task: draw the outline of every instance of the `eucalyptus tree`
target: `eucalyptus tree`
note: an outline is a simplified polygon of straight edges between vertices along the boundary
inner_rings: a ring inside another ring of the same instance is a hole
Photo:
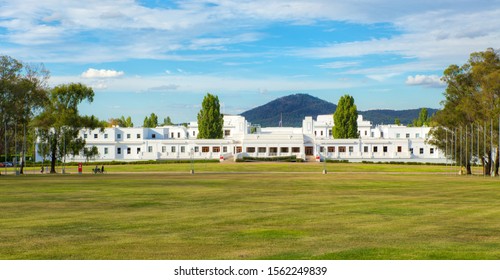
[[[93,89],[79,83],[72,83],[57,86],[50,91],[49,97],[42,111],[37,117],[34,123],[37,128],[43,131],[39,134],[43,135],[48,144],[51,163],[50,173],[56,173],[55,166],[58,159],[62,159],[69,154],[77,155],[83,150],[86,141],[79,136],[79,131],[83,128],[87,128],[94,129],[99,127],[103,128],[101,122],[93,116],[81,116],[78,110],[78,106],[82,101],[92,102],[94,95]]]

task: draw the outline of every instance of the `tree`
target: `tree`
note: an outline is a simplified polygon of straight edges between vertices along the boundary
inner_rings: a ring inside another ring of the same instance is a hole
[[[143,123],[143,127],[154,128],[158,126],[158,118],[156,114],[155,113],[151,113],[150,117],[148,117],[146,116]]]
[[[417,127],[428,126],[429,124],[429,119],[428,112],[427,108],[422,108],[417,119],[414,119],[412,125],[413,127]]]
[[[399,126],[401,125],[401,123],[400,119],[396,117],[394,121],[395,124]]]
[[[197,116],[198,122],[198,139],[223,139],[223,116],[220,112],[220,105],[218,97],[211,94],[207,93],[203,100],[201,109]]]
[[[354,97],[347,95],[345,95],[340,98],[335,112],[333,117],[334,121],[333,133],[333,137],[339,139],[350,139],[359,137],[357,123],[358,114],[356,105],[354,103]]]
[[[498,142],[498,117],[500,113],[500,56],[494,49],[488,49],[483,52],[472,53],[467,63],[461,66],[451,64],[444,72],[443,80],[448,84],[444,94],[445,99],[442,103],[443,107],[432,119],[433,125],[429,142],[445,152],[447,156],[465,168],[468,174],[471,174],[471,161],[476,158],[482,162],[484,175],[498,174],[498,164],[493,165],[493,158],[496,157],[496,162],[499,162],[498,153],[493,156],[493,151]],[[473,136],[476,139],[474,147],[469,144]],[[480,136],[480,141],[476,140]]]
[[[1,129],[3,133],[5,141],[1,141],[2,150],[7,154],[9,146],[14,148],[14,154],[19,154],[23,155],[21,159],[21,167],[20,172],[23,173],[25,162],[25,156],[29,148],[33,145],[27,145],[28,136],[30,135],[28,129],[30,129],[29,125],[35,114],[41,109],[47,98],[47,81],[49,77],[49,73],[42,64],[24,64],[17,60],[7,56],[2,56],[0,59],[0,91]],[[22,144],[18,144],[18,139],[22,139]]]
[[[78,111],[78,105],[84,101],[93,102],[94,93],[92,89],[81,84],[77,84],[71,83],[57,86],[50,91],[50,95],[48,100],[44,106],[43,111],[35,118],[34,125],[39,129],[39,135],[43,136],[42,141],[46,141],[49,148],[49,155],[51,162],[51,173],[56,173],[55,169],[56,161],[69,154],[78,154],[84,147],[85,141],[78,136],[79,132],[82,128],[87,128],[94,129],[103,124],[98,119],[93,116],[81,116]]]
[[[174,123],[172,123],[171,119],[168,115],[165,119],[164,117],[164,120],[162,124],[160,125],[164,126],[167,126],[174,125]]]
[[[95,157],[99,155],[99,152],[97,147],[95,146],[90,147],[92,148],[86,148],[86,146],[83,150],[83,153],[86,159],[86,163],[88,163],[90,159],[94,159]]]

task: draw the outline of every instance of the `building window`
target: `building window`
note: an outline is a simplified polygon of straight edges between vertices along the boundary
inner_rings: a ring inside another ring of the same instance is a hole
[[[380,132],[380,137],[383,138],[384,137],[384,133],[382,132]]]
[[[420,148],[419,150],[420,154],[424,154],[424,148]]]
[[[398,154],[399,153],[402,152],[402,146],[398,146],[397,149]]]
[[[371,132],[371,137],[374,137],[374,132]]]
[[[323,136],[323,131],[322,132],[321,130],[320,135]]]
[[[324,147],[322,146],[320,146],[320,153],[323,153],[324,151]]]
[[[378,152],[378,146],[373,146],[373,151],[374,153]]]
[[[152,146],[148,146],[148,152],[151,153],[153,152],[153,147]]]
[[[207,146],[203,146],[202,149],[203,154],[204,153],[208,153],[209,151],[209,147]]]
[[[400,133],[396,133],[396,138],[400,138]]]
[[[141,134],[138,134],[136,135],[138,140],[139,139],[141,138]]]
[[[117,154],[121,154],[121,149],[119,146],[117,149]]]
[[[300,153],[300,147],[292,147],[292,153]]]
[[[349,152],[352,153],[353,152],[353,148],[355,147],[349,146]]]
[[[108,134],[104,134],[104,139],[108,139]]]
[[[224,130],[224,136],[230,136],[230,130]]]
[[[180,149],[181,153],[185,153],[185,146],[181,146]]]
[[[117,139],[121,139],[121,134],[117,134]]]
[[[288,153],[289,152],[289,148],[287,147],[281,147],[280,150],[281,153]]]
[[[434,148],[430,148],[430,154],[434,154]]]
[[[212,151],[215,153],[219,153],[220,151],[220,147],[218,146],[214,146],[213,148],[212,146]]]
[[[127,134],[127,139],[130,139],[131,138],[131,134]]]
[[[410,133],[406,133],[406,138],[410,138]]]
[[[84,134],[84,139],[87,139],[88,135],[86,134]]]
[[[94,139],[97,139],[98,138],[98,134],[94,134]]]
[[[180,133],[179,131],[177,134],[178,138],[181,138]]]
[[[329,146],[328,148],[328,152],[331,153],[335,152],[335,146]]]
[[[175,133],[171,132],[171,138],[174,138],[174,134]]]
[[[139,147],[136,149],[138,155],[141,151],[141,148]]]
[[[383,151],[385,154],[388,150],[388,147],[387,146],[383,146]]]
[[[420,134],[418,133],[416,133],[415,137],[418,138],[420,138]]]
[[[104,154],[108,154],[108,149],[106,146],[104,149]]]
[[[166,153],[166,146],[162,146],[162,153]]]
[[[193,136],[195,136],[195,131],[192,132]]]
[[[332,136],[332,129],[329,129],[329,136]]]
[[[152,139],[155,139],[156,138],[156,134],[152,134]]]
[[[317,131],[314,131],[315,137],[317,135]]]
[[[259,153],[266,153],[266,147],[259,147],[258,150]]]
[[[410,148],[410,153],[413,154],[414,149],[412,148]]]
[[[223,146],[223,153],[227,153],[227,146]]]
[[[368,146],[364,146],[364,152],[367,153],[368,153],[369,147]]]
[[[346,147],[344,146],[339,146],[339,153],[345,153],[346,151]]]
[[[243,147],[239,146],[237,147],[236,148],[236,153],[241,153],[242,152],[242,148]]]
[[[194,147],[194,152],[199,152],[199,147],[197,146]]]
[[[247,147],[246,150],[247,153],[254,153],[255,151],[255,147]]]
[[[176,146],[171,146],[171,152],[174,153],[176,152]]]
[[[131,154],[131,149],[129,146],[127,149],[127,154]]]
[[[364,134],[366,137],[367,135],[367,131],[365,129]]]

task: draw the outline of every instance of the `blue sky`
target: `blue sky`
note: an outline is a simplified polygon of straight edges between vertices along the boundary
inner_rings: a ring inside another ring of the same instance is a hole
[[[423,107],[439,108],[444,86],[439,79],[444,69],[451,64],[464,64],[470,53],[500,46],[500,1],[446,0],[442,1],[358,0],[349,1],[317,0],[302,1],[280,0],[235,1],[231,0],[141,1],[118,1],[0,0],[0,55],[8,55],[26,62],[44,63],[51,73],[50,85],[79,81],[93,87],[96,94],[94,103],[81,105],[82,113],[95,115],[102,119],[131,115],[136,125],[141,125],[145,116],[153,112],[162,119],[169,115],[175,123],[195,120],[204,95],[208,92],[218,95],[225,113],[237,114],[285,95],[296,93],[307,93],[334,103],[345,93],[354,96],[358,109],[407,109]]]

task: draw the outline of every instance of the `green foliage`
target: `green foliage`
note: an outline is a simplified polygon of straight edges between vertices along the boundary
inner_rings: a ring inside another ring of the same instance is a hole
[[[45,104],[42,112],[35,118],[34,122],[40,141],[39,147],[42,148],[42,157],[49,156],[51,160],[51,173],[55,173],[55,167],[57,160],[62,158],[66,155],[71,154],[75,155],[79,153],[85,145],[85,141],[77,136],[81,128],[87,128],[94,129],[100,127],[103,123],[93,116],[81,116],[78,111],[78,105],[84,101],[92,102],[94,95],[93,89],[82,84],[71,83],[57,86],[51,90],[48,100]]]
[[[170,117],[168,115],[165,119],[164,117],[164,120],[162,124],[160,125],[165,126],[170,126],[175,124],[172,122]]]
[[[400,119],[396,117],[394,121],[394,124],[399,125],[397,126],[401,125],[401,123]]]
[[[86,159],[86,162],[88,162],[93,159],[100,154],[99,153],[97,146],[93,146],[90,148],[85,147],[83,150],[83,153]]]
[[[498,144],[498,119],[500,112],[500,60],[499,53],[492,49],[488,49],[483,52],[472,53],[467,63],[461,66],[451,64],[444,72],[443,80],[448,85],[444,94],[445,99],[442,103],[443,107],[431,120],[434,127],[431,131],[432,139],[428,142],[446,152],[448,157],[466,168],[469,174],[472,159],[476,158],[482,161],[484,168],[484,174],[488,175],[492,172],[498,173],[498,165],[492,166],[494,156],[492,152]],[[477,136],[478,132],[482,136],[480,141],[476,141],[475,146],[460,144],[468,142],[473,136]],[[496,161],[498,164],[498,153]]]
[[[261,161],[266,162],[272,161],[270,162],[300,162],[304,161],[300,158],[297,158],[294,154],[293,156],[289,156],[271,157],[244,157],[240,159],[237,159],[236,162],[257,162]]]
[[[154,128],[158,126],[158,117],[155,113],[151,113],[150,117],[145,117],[143,124],[143,127],[150,128]]]
[[[220,112],[220,105],[218,97],[211,94],[207,93],[203,100],[202,104],[202,108],[198,114],[198,139],[223,139],[223,116]]]
[[[412,125],[413,127],[417,127],[428,126],[430,118],[429,119],[427,108],[422,108],[419,114],[418,118],[413,120]]]
[[[345,95],[340,98],[338,103],[337,108],[333,117],[334,121],[333,133],[333,137],[339,139],[351,139],[359,137],[358,133],[357,120],[358,116],[356,104],[355,106],[354,101],[354,97],[347,95]]]

